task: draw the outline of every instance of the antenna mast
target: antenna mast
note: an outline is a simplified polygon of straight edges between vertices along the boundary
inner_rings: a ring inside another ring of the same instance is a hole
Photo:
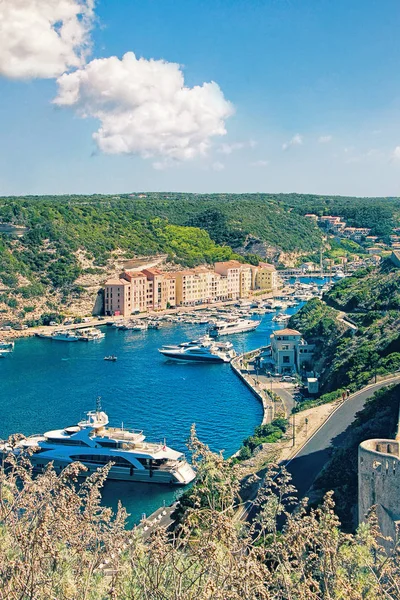
[[[98,396],[96,400],[96,411],[97,413],[101,412],[101,396]]]

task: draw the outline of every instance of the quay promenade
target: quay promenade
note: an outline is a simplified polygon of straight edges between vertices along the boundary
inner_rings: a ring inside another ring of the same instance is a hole
[[[36,333],[42,334],[47,333],[49,334],[61,328],[67,330],[77,330],[87,328],[105,326],[107,322],[125,319],[121,316],[101,316],[92,316],[88,322],[80,323],[75,323],[68,325],[58,324],[54,326],[48,326],[50,325],[29,328],[25,330],[17,330],[13,329],[6,331],[0,329],[0,337],[3,339],[15,339],[35,336]],[[131,316],[132,319],[137,320],[166,315],[174,315],[203,310],[208,309],[214,309],[229,306],[233,306],[238,300],[228,300],[219,302],[201,304],[193,306],[183,306],[157,311],[150,311]],[[272,292],[268,292],[261,295],[257,296],[257,300],[271,299],[275,296]]]
[[[263,417],[262,424],[270,423],[278,414],[288,418],[295,403],[292,392],[294,386],[290,384],[282,385],[282,383],[257,372],[251,362],[267,349],[267,347],[261,347],[257,349],[243,354],[232,360],[231,365],[234,372],[259,400],[262,404],[264,413]]]

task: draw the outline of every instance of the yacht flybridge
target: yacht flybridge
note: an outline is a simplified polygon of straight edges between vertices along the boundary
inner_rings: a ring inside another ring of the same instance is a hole
[[[137,482],[143,482],[176,485],[186,485],[195,478],[195,473],[183,454],[172,449],[161,443],[147,443],[142,431],[108,426],[109,420],[107,415],[98,405],[96,410],[86,413],[86,418],[76,425],[57,430],[49,431],[42,435],[34,435],[24,439],[12,448],[5,442],[0,447],[0,455],[4,456],[10,452],[20,454],[30,449],[33,451],[30,460],[35,470],[42,470],[51,461],[56,470],[60,470],[76,460],[86,466],[87,470],[82,473],[83,477],[89,475],[102,466],[112,463],[107,479]]]

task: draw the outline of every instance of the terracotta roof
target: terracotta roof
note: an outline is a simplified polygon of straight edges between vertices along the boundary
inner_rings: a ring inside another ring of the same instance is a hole
[[[126,272],[125,271],[124,276],[130,279],[139,278],[146,278],[145,274],[142,272]]]
[[[151,275],[161,275],[164,273],[160,270],[155,268],[150,268],[146,269],[143,269],[143,273],[147,274],[147,273]]]
[[[276,270],[274,266],[268,263],[260,263],[259,266],[260,267],[271,270]]]
[[[106,285],[110,286],[111,285],[129,285],[129,283],[127,280],[123,279],[110,279],[106,281],[105,284]]]
[[[300,335],[302,334],[298,331],[293,329],[285,328],[286,329],[278,330],[274,331],[273,334],[276,335]]]
[[[215,265],[220,265],[226,268],[236,268],[240,267],[242,263],[238,262],[240,261],[233,260],[229,260],[231,261],[226,261],[216,262]]]

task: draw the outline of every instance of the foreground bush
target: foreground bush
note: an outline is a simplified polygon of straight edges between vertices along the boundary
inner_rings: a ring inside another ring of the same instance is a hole
[[[199,473],[199,481],[188,494],[190,498],[181,523],[172,534],[159,527],[146,539],[142,530],[129,531],[124,528],[126,514],[121,507],[114,516],[108,508],[100,507],[100,490],[106,474],[106,468],[79,484],[76,479],[82,467],[75,463],[58,475],[50,468],[33,480],[29,462],[11,460],[8,471],[0,473],[0,600],[68,600],[99,600],[107,598],[129,600],[245,600],[399,599],[400,573],[397,555],[388,557],[379,546],[379,533],[373,516],[352,536],[341,533],[331,494],[327,494],[321,507],[308,513],[303,502],[293,513],[293,490],[287,473],[270,468],[252,511],[252,525],[238,521],[239,487],[237,466],[212,453],[193,436],[194,461]],[[283,531],[279,531],[278,524],[285,523]]]

